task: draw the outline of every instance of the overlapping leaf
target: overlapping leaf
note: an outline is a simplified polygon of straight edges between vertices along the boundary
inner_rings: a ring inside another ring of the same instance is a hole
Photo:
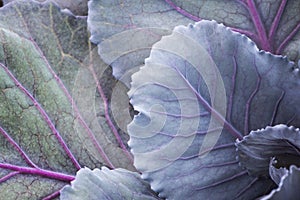
[[[172,199],[253,199],[264,194],[274,186],[271,180],[258,177],[249,176],[247,171],[240,167],[237,161],[234,142],[253,130],[270,125],[282,123],[299,126],[300,112],[297,102],[300,96],[299,90],[300,80],[299,70],[294,64],[279,56],[275,56],[258,50],[255,44],[246,37],[234,32],[215,22],[201,21],[195,25],[176,27],[171,36],[167,36],[153,46],[150,56],[146,61],[144,67],[132,76],[132,86],[129,93],[133,106],[139,113],[128,127],[130,135],[130,145],[135,158],[134,164],[143,174],[143,178],[150,181],[152,189],[160,193],[160,196]]]
[[[273,164],[277,166],[277,168],[283,167],[287,169],[292,165],[300,166],[300,157],[299,153],[300,145],[300,134],[299,129],[292,127],[288,127],[285,125],[279,125],[272,127],[268,127],[264,129],[253,131],[248,135],[243,138],[244,139],[236,143],[240,164],[247,169],[250,174],[258,176],[269,176],[269,167],[271,158],[275,158]]]
[[[296,61],[299,57],[299,4],[296,0],[276,2],[271,0],[264,3],[257,1],[215,1],[140,1],[136,0],[114,1],[92,0],[90,4],[89,23],[93,42],[99,44],[99,51],[106,64],[99,59],[94,47],[88,41],[85,17],[75,17],[68,11],[63,12],[52,3],[39,4],[31,1],[16,1],[0,9],[0,152],[0,198],[28,199],[53,198],[59,196],[59,189],[75,178],[73,174],[83,165],[92,168],[104,165],[134,169],[125,142],[127,137],[115,124],[119,125],[124,131],[129,118],[128,102],[122,100],[125,88],[120,84],[114,88],[114,80],[108,77],[107,63],[114,67],[114,75],[129,87],[130,75],[135,72],[149,54],[151,46],[176,25],[183,24],[202,18],[213,18],[249,36],[262,48],[277,53],[283,52]],[[251,199],[263,194],[273,186],[271,180],[248,176],[248,171],[242,169],[235,159],[235,138],[241,138],[251,130],[279,123],[299,126],[299,108],[296,103],[299,98],[299,69],[284,59],[257,50],[256,46],[245,37],[234,33],[214,23],[203,22],[193,26],[176,28],[171,37],[166,37],[155,46],[145,67],[133,77],[133,87],[130,93],[134,106],[140,113],[129,127],[131,134],[130,144],[136,157],[135,164],[143,173],[143,178],[150,180],[152,187],[164,197],[173,198],[192,198]],[[119,179],[138,190],[141,185],[131,184],[132,177],[139,178],[133,173],[118,170],[114,180],[107,179],[104,184],[109,184]],[[57,2],[66,7],[80,1]],[[120,187],[127,194],[134,194],[126,187]],[[110,111],[119,118],[112,120]],[[109,174],[116,172],[105,169]],[[138,179],[136,183],[145,183]]]
[[[225,25],[233,28],[233,29],[246,35],[256,42],[259,48],[274,53],[287,55],[291,60],[298,61],[300,58],[300,18],[299,14],[300,6],[300,2],[296,0],[281,0],[283,1],[271,0],[264,1],[250,0],[223,1],[215,0],[165,0],[169,5],[184,15],[196,21],[203,19],[214,20]]]
[[[66,0],[62,1],[56,0],[52,0],[52,2],[54,2],[58,4],[62,9],[68,9],[73,13],[76,15],[84,16],[87,15],[87,4],[88,0]],[[17,0],[3,0],[4,5],[14,1],[19,1]],[[44,2],[48,0],[35,0],[39,2]]]
[[[262,197],[261,199],[295,199],[300,195],[298,188],[300,183],[299,175],[300,175],[298,166],[300,165],[299,161],[300,161],[299,149],[300,143],[300,130],[293,127],[288,127],[285,125],[277,125],[273,127],[267,127],[264,129],[253,131],[242,139],[236,143],[240,164],[248,170],[249,174],[257,176],[262,176],[271,178],[278,186],[278,188],[274,189],[270,194]]]
[[[202,0],[198,1],[190,0],[186,1],[178,0],[173,1],[169,0],[152,1],[142,2],[138,0],[114,1],[107,2],[100,0],[94,0],[89,2],[89,26],[92,35],[91,40],[99,46],[99,53],[106,63],[112,65],[114,76],[126,83],[129,88],[130,75],[136,71],[136,68],[143,64],[145,58],[149,56],[149,50],[153,44],[159,40],[162,35],[167,35],[173,27],[180,24],[185,25],[193,21],[198,21],[204,19],[215,20],[230,27],[234,30],[246,35],[256,42],[259,48],[273,53],[286,55],[292,60],[299,61],[300,27],[300,18],[298,14],[300,7],[299,1],[295,0],[285,1],[268,0],[263,2],[250,0],[245,2],[241,0],[237,1]]]
[[[182,24],[186,25],[193,21],[178,13],[168,6],[165,2],[156,0],[144,1],[137,0],[115,1],[93,0],[89,2],[89,7],[88,22],[91,33],[91,41],[96,44],[98,44],[100,57],[108,64],[112,65],[114,76],[125,83],[130,88],[130,78],[133,73],[137,71],[140,66],[144,64],[144,60],[149,56],[150,50],[153,44],[161,39],[161,36],[170,34],[173,28],[177,25]]]
[[[159,199],[156,195],[150,188],[149,184],[141,179],[139,173],[131,172],[127,170],[121,169],[110,170],[105,167],[104,166],[101,170],[97,169],[91,170],[87,168],[82,169],[77,172],[76,178],[71,184],[71,186],[67,186],[62,190],[61,195],[61,200],[100,200],[111,200],[109,199],[118,200],[150,200]]]

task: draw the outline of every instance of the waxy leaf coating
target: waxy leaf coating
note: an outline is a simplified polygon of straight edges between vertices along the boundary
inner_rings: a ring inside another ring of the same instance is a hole
[[[152,45],[161,39],[162,36],[170,34],[173,28],[177,25],[182,24],[186,25],[193,21],[171,9],[164,1],[150,0],[146,1],[134,0],[118,1],[92,0],[89,3],[88,25],[91,32],[91,41],[99,46],[99,54],[104,61],[113,67],[113,75],[126,84],[129,89],[130,85],[130,79],[132,74],[137,71],[140,66],[144,64],[144,60],[149,56]]]
[[[241,167],[236,159],[235,140],[241,139],[251,131],[269,125],[282,123],[299,126],[300,120],[298,101],[300,97],[299,89],[300,85],[299,70],[295,64],[282,57],[259,51],[255,44],[245,36],[234,32],[227,28],[214,22],[202,20],[194,25],[176,27],[171,36],[166,36],[152,47],[150,56],[145,62],[145,66],[132,76],[132,82],[129,96],[134,107],[139,113],[128,127],[130,138],[129,144],[134,155],[134,164],[142,173],[142,177],[151,182],[151,187],[163,197],[171,199],[253,199],[262,195],[275,186],[272,180],[250,176],[247,171]]]
[[[71,186],[67,186],[62,190],[61,195],[61,200],[102,200],[143,200],[150,200],[159,199],[156,195],[150,188],[149,184],[145,181],[141,179],[139,174],[134,172],[129,171],[124,169],[118,169],[110,170],[106,167],[102,167],[101,170],[97,169],[91,170],[87,168],[84,168],[78,171],[75,180],[71,182]]]
[[[300,2],[296,0],[267,0],[263,1],[251,0],[189,0],[151,0],[147,1],[133,0],[115,1],[91,0],[89,3],[89,9],[88,22],[91,33],[91,41],[99,46],[99,54],[105,62],[113,67],[113,72],[114,76],[123,82],[129,87],[130,79],[131,74],[137,71],[138,67],[144,64],[144,59],[149,56],[149,52],[153,44],[160,40],[161,36],[169,34],[175,25],[186,25],[190,22],[204,20],[215,20],[229,27],[233,30],[246,35],[250,38],[257,44],[259,48],[277,54],[287,55],[289,59],[293,60],[297,62],[300,57],[300,17],[299,12],[300,6]]]

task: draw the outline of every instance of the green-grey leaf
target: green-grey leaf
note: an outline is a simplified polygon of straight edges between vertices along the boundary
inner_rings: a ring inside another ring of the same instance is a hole
[[[176,27],[171,36],[166,36],[152,47],[150,56],[145,62],[145,66],[132,76],[132,86],[129,92],[132,104],[139,113],[128,127],[130,138],[129,144],[134,155],[134,164],[142,173],[143,178],[150,181],[152,189],[160,193],[161,197],[172,199],[253,199],[262,195],[274,185],[271,180],[253,177],[248,175],[247,171],[241,168],[236,160],[235,139],[240,139],[251,131],[274,124],[283,123],[300,126],[300,111],[298,106],[300,79],[299,71],[294,64],[279,56],[275,56],[257,49],[256,45],[246,37],[216,23],[202,20],[194,25]]]
[[[149,56],[151,47],[154,43],[160,40],[161,36],[169,34],[176,25],[183,24],[187,25],[191,20],[186,18],[175,11],[170,9],[169,6],[162,1],[153,0],[145,1],[134,0],[118,1],[92,0],[89,3],[88,25],[91,32],[91,41],[96,44],[98,44],[100,57],[108,64],[112,65],[114,76],[123,82],[129,87],[130,79],[131,75],[138,70],[139,67],[144,64],[144,60]]]
[[[118,139],[115,134],[118,130],[117,126],[107,124],[109,118],[108,103],[109,95],[98,82],[102,82],[106,86],[113,87],[113,82],[104,81],[112,79],[107,77],[107,65],[99,59],[96,48],[89,43],[86,19],[85,17],[76,17],[69,13],[63,12],[53,3],[45,3],[41,4],[34,1],[15,1],[0,9],[0,145],[0,199],[4,199],[8,196],[17,199],[39,199],[57,191],[73,177],[67,174],[74,174],[82,166],[95,167],[105,165],[112,167],[121,167],[134,170],[130,155],[125,147],[121,149],[119,142],[126,143],[126,135],[120,134]],[[50,174],[51,172],[64,173],[55,175],[66,177],[60,180]],[[44,173],[45,178],[40,177]]]
[[[64,1],[58,0],[51,0],[51,2],[55,2],[56,3],[63,9],[69,9],[73,13],[76,15],[84,16],[87,15],[87,6],[88,0],[62,0]],[[17,0],[3,0],[4,5],[14,1],[19,1]],[[48,0],[37,0],[35,1],[41,2],[50,1]]]
[[[118,169],[110,170],[103,166],[101,170],[97,169],[91,170],[87,168],[84,168],[78,171],[75,180],[71,182],[71,186],[65,186],[61,192],[61,200],[102,200],[133,200],[150,200],[159,199],[156,195],[150,188],[149,184],[141,179],[139,174],[122,169]]]
[[[285,125],[277,125],[273,127],[267,127],[263,129],[255,131],[251,131],[251,133],[243,138],[243,140],[236,142],[238,157],[241,165],[246,168],[251,175],[260,176],[269,176],[269,169],[271,157],[275,159],[271,166],[273,165],[277,168],[284,167],[288,169],[290,165],[300,166],[300,157],[299,153],[300,145],[300,134],[299,129],[292,127],[288,127]]]
[[[281,180],[277,189],[272,190],[272,192],[268,195],[264,196],[259,200],[279,200],[288,199],[295,200],[299,198],[300,192],[299,188],[300,186],[300,168],[296,167],[297,166],[292,165],[286,172],[284,176],[282,176]]]

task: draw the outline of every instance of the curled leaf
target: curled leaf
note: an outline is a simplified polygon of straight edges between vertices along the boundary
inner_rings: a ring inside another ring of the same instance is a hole
[[[150,188],[149,184],[141,179],[138,173],[128,171],[124,169],[118,169],[110,170],[103,166],[101,170],[97,169],[91,170],[88,168],[83,168],[77,172],[75,180],[71,182],[71,186],[65,186],[62,190],[60,199],[63,200],[104,200],[133,200],[131,199],[140,200],[150,200],[159,199],[156,195]]]
[[[260,200],[281,200],[285,199],[294,200],[299,199],[300,193],[299,186],[300,188],[300,168],[297,167],[293,165],[288,169],[290,170],[286,170],[285,174],[282,176],[280,181],[279,186],[277,189],[272,190],[272,192],[268,195],[261,197]]]
[[[282,177],[286,174],[288,170],[286,169],[288,168],[282,167],[278,168],[273,165],[277,164],[278,163],[276,162],[275,157],[271,159],[269,169],[269,174],[272,180],[273,180],[278,186],[280,182]]]
[[[290,165],[300,166],[300,134],[299,129],[293,127],[289,127],[285,125],[277,125],[273,127],[267,127],[264,129],[253,131],[248,135],[243,138],[243,140],[236,142],[239,163],[248,170],[249,174],[257,176],[264,176],[269,177],[269,165],[271,158],[275,157],[276,163],[273,162],[271,166],[271,172],[272,170],[272,166],[278,168],[282,167],[289,168]]]

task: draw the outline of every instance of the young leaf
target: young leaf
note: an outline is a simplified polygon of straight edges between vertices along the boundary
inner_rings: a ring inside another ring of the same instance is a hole
[[[293,165],[286,171],[286,173],[282,177],[278,188],[273,190],[272,191],[269,195],[264,196],[259,200],[273,200],[292,199],[296,199],[299,197],[300,193],[299,186],[300,188],[300,169],[297,167]]]
[[[75,178],[71,176],[82,166],[93,168],[105,165],[111,167],[122,167],[134,170],[131,156],[126,147],[126,136],[121,136],[110,115],[107,93],[99,82],[104,80],[107,65],[98,59],[96,48],[89,43],[86,18],[82,17],[76,17],[69,13],[63,12],[53,3],[45,3],[41,4],[34,1],[17,1],[0,8],[0,153],[0,199],[4,199],[8,196],[14,199],[40,199],[44,197],[49,199],[58,195],[60,188]],[[112,87],[111,82],[104,82],[105,85]]]
[[[272,127],[267,127],[263,129],[255,131],[251,131],[251,133],[243,138],[243,140],[236,142],[238,157],[241,165],[246,168],[251,175],[260,176],[269,176],[269,171],[270,161],[272,157],[276,163],[271,163],[278,168],[283,167],[288,169],[290,165],[300,166],[300,134],[299,129],[292,127],[288,127],[285,125],[279,125]],[[271,167],[272,170],[272,164]]]
[[[282,177],[286,174],[288,170],[287,170],[286,166],[279,166],[279,168],[276,166],[274,165],[278,163],[278,161],[274,158],[276,157],[273,157],[270,162],[269,167],[269,174],[272,180],[273,180],[278,186],[280,182]]]
[[[292,60],[298,61],[300,58],[299,44],[300,46],[300,17],[299,13],[300,7],[300,1],[292,1],[284,0],[280,1],[274,0],[266,1],[245,0],[229,1],[209,0],[211,1],[202,0],[190,0],[186,1],[180,0],[166,0],[164,1],[180,13],[191,19],[198,21],[202,19],[212,19],[229,27],[238,32],[245,34],[253,40],[255,41],[259,48],[277,54],[285,54]]]
[[[61,192],[61,200],[100,200],[111,200],[109,199],[118,200],[150,200],[159,199],[156,195],[150,188],[149,184],[141,179],[139,174],[134,172],[129,171],[124,169],[118,169],[110,170],[103,166],[101,170],[97,169],[91,170],[87,168],[84,168],[78,171],[75,180],[71,182],[71,186],[65,186]]]
[[[203,20],[195,25],[183,26],[176,27],[171,36],[166,36],[152,47],[150,56],[145,62],[145,66],[132,76],[132,86],[129,93],[133,106],[139,113],[128,127],[130,138],[129,144],[134,155],[134,164],[142,173],[143,178],[150,181],[152,189],[160,193],[161,197],[173,199],[253,199],[264,194],[274,186],[272,180],[249,176],[247,172],[238,165],[234,143],[237,138],[241,139],[251,131],[269,125],[281,123],[299,126],[300,120],[298,101],[299,97],[300,77],[299,71],[294,64],[279,56],[275,56],[263,51],[259,51],[255,44],[246,37],[216,23]]]

